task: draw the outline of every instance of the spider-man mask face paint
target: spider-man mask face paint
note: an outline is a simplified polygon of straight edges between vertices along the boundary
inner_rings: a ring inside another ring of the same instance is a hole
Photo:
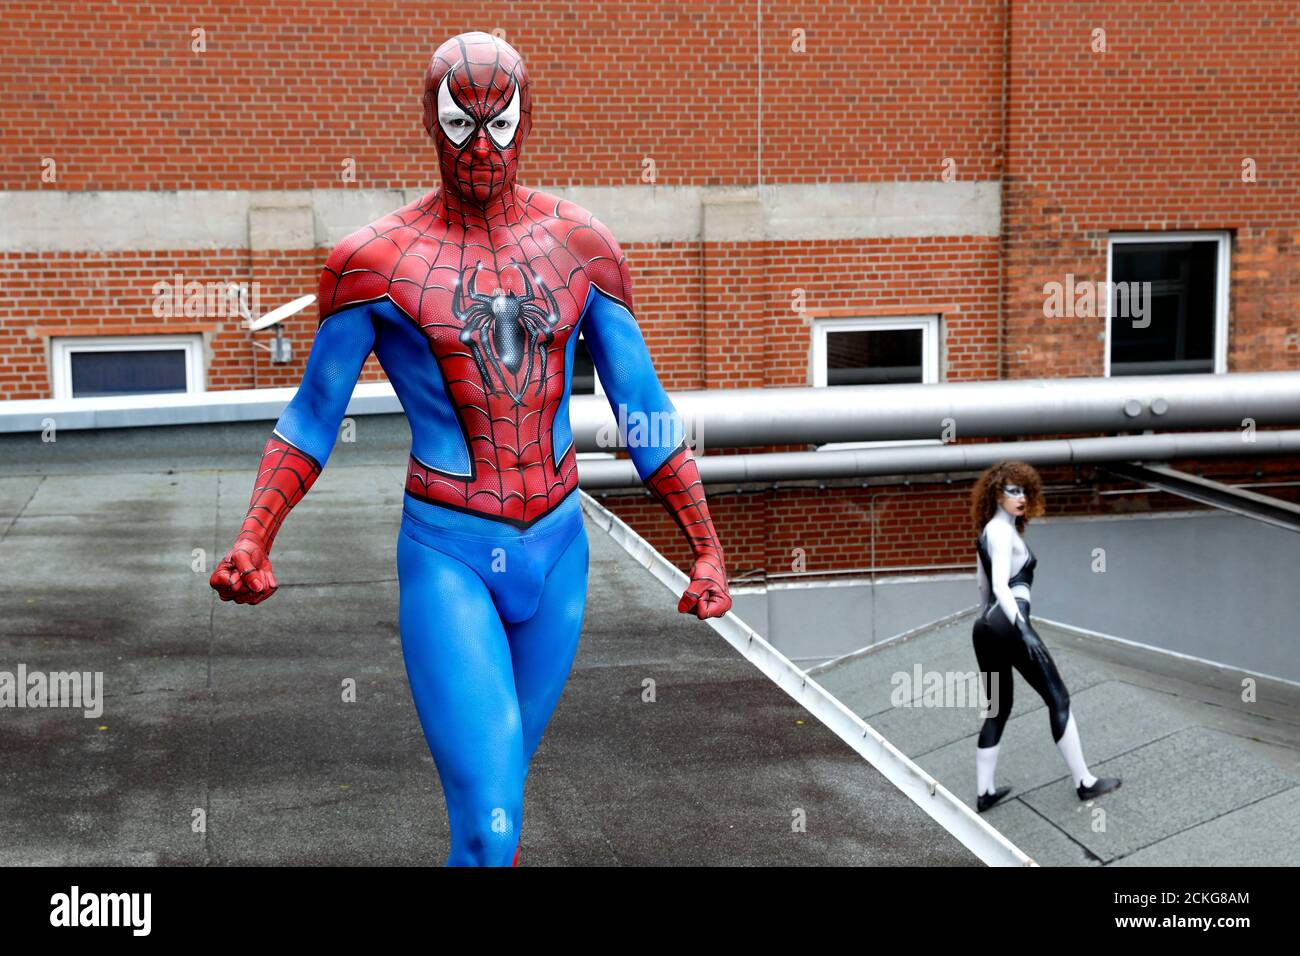
[[[438,150],[443,188],[482,206],[514,185],[519,154],[529,131],[531,107],[528,76],[521,56],[505,41],[480,31],[455,36],[441,45],[432,57],[425,79],[423,99],[424,123]]]

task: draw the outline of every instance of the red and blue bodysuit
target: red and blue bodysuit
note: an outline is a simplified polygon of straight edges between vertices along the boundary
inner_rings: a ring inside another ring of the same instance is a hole
[[[256,605],[278,588],[268,555],[280,524],[325,467],[361,367],[373,351],[386,371],[411,425],[412,441],[397,554],[402,647],[413,698],[444,788],[451,832],[448,865],[506,865],[516,859],[528,765],[562,692],[576,651],[586,598],[588,547],[577,495],[577,465],[567,410],[575,348],[581,332],[616,416],[667,423],[669,427],[642,429],[627,449],[644,483],[684,530],[694,553],[691,581],[678,606],[702,619],[725,614],[731,606],[723,557],[684,429],[654,370],[634,314],[627,261],[609,231],[581,207],[515,183],[518,156],[530,129],[530,90],[523,62],[510,45],[486,33],[455,36],[435,52],[425,78],[424,121],[440,155],[441,187],[349,236],[331,252],[319,288],[320,321],[300,388],[283,413],[265,447],[249,510],[234,546],[211,578],[222,599]]]

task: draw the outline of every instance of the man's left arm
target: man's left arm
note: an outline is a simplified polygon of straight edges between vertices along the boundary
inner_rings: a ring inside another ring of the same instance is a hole
[[[685,437],[682,421],[660,382],[632,309],[630,278],[625,258],[607,230],[593,219],[596,237],[608,247],[608,254],[597,257],[587,268],[595,289],[582,325],[583,335],[616,420],[626,424],[624,439],[641,481],[670,514],[686,536],[694,556],[690,582],[679,603],[678,609],[702,619],[724,615],[732,607],[722,549],[715,531],[694,457]]]

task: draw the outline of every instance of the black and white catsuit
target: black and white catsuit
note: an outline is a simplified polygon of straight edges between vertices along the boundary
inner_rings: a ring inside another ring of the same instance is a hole
[[[973,643],[990,711],[980,731],[978,746],[984,749],[998,744],[1013,704],[1012,668],[1018,671],[1047,705],[1053,739],[1060,742],[1070,717],[1070,696],[1045,645],[1030,623],[1030,590],[1037,561],[1015,528],[1014,519],[999,507],[997,514],[987,523],[977,542],[980,590],[984,607],[974,624]]]

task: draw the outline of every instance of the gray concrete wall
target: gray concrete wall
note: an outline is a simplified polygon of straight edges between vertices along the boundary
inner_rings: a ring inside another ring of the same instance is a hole
[[[795,663],[807,668],[958,612],[979,602],[974,573],[887,579],[876,585],[867,580],[826,584],[781,585],[735,595],[733,602],[736,613]]]
[[[1289,680],[1300,682],[1300,534],[1223,512],[1135,517],[1045,520],[1030,527],[1027,540],[1039,559],[1031,613],[1051,620]]]

